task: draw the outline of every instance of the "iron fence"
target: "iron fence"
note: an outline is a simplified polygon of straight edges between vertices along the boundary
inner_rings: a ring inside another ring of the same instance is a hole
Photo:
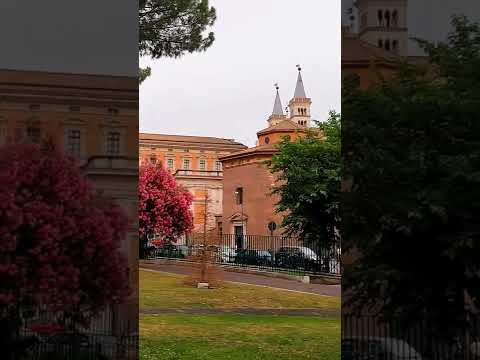
[[[217,237],[207,245],[200,237],[186,237],[185,243],[159,243],[150,245],[146,255],[146,259],[166,258],[183,260],[194,259],[204,251],[208,252],[208,257],[211,262],[227,266],[231,266],[290,273],[298,275],[317,274],[341,274],[341,250],[339,245],[333,243],[329,247],[318,244],[305,245],[301,240],[284,236],[275,236],[223,234]]]
[[[375,316],[342,315],[342,359],[349,360],[369,359],[374,360],[395,360],[399,359],[410,360],[480,360],[480,318],[471,319],[467,330],[459,331],[455,338],[447,340],[434,335],[423,322],[407,328],[398,321],[383,322]]]
[[[96,315],[88,325],[81,325],[77,323],[73,323],[71,319],[64,317],[61,312],[54,312],[25,309],[21,311],[22,325],[16,335],[16,359],[47,360],[61,360],[65,359],[82,360],[129,360],[138,359],[138,306],[133,306],[131,310],[122,306],[115,308],[109,308]],[[125,312],[130,312],[133,316],[125,316]]]

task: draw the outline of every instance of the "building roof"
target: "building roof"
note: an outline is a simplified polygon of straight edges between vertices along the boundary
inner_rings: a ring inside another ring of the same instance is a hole
[[[138,78],[134,77],[58,73],[41,71],[33,71],[0,69],[0,98],[5,101],[39,104],[57,104],[89,106],[103,106],[138,109]]]
[[[271,155],[277,153],[278,151],[277,147],[273,144],[268,144],[270,145],[261,145],[244,150],[236,152],[223,156],[218,159],[221,161],[228,160],[232,159],[245,157],[251,155],[260,155],[264,154],[267,155]]]
[[[6,69],[0,68],[0,84],[5,85],[11,85],[27,87],[48,87],[86,89],[115,90],[120,91],[124,90],[131,91],[133,90],[138,91],[138,77],[133,77],[104,75],[86,74],[62,73],[43,71],[19,70]]]
[[[286,119],[277,124],[264,129],[257,132],[257,135],[261,135],[270,133],[275,132],[285,132],[300,131],[304,131],[307,129],[303,126],[299,125],[295,122],[291,120],[287,119]]]
[[[284,115],[281,101],[278,89],[278,87],[277,86],[276,96],[273,110],[272,115],[279,115],[283,116]]]
[[[246,146],[232,139],[228,139],[213,137],[196,136],[178,135],[161,134],[145,133],[139,133],[139,141],[152,141],[181,142],[191,144],[199,144],[222,145],[234,145],[246,148]]]
[[[294,94],[294,98],[307,98],[304,87],[300,67],[298,73],[297,81]]]

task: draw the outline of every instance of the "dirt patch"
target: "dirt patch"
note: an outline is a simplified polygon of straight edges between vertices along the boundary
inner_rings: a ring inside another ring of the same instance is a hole
[[[177,314],[200,315],[217,315],[224,314],[247,315],[272,315],[295,316],[310,316],[333,317],[340,317],[340,310],[332,309],[267,309],[263,308],[259,309],[253,308],[229,308],[231,309],[224,308],[220,309],[202,308],[197,308],[172,309],[164,308],[148,308],[140,309],[140,315],[154,315]]]

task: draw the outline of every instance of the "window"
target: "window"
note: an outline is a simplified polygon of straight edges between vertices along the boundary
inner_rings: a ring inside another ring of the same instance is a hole
[[[79,156],[81,151],[81,131],[77,129],[69,129],[67,133],[67,150],[70,154],[75,156]]]
[[[382,39],[378,39],[378,46],[379,48],[383,48],[383,40]]]
[[[238,205],[243,204],[243,189],[242,187],[238,187],[237,189],[236,187],[235,194],[236,204]]]
[[[392,47],[393,51],[397,52],[398,50],[398,42],[397,40],[393,40],[392,45]]]
[[[107,155],[113,156],[121,154],[120,153],[120,133],[117,131],[109,131],[107,135]]]
[[[385,13],[386,27],[390,27],[390,12],[388,9]]]
[[[40,141],[40,128],[36,127],[28,127],[27,130],[27,137],[30,142],[35,143],[39,143]]]
[[[398,27],[398,11],[396,10],[394,10],[392,14],[392,26],[394,27]]]
[[[170,158],[168,159],[167,160],[167,167],[169,170],[173,170],[174,166],[174,160]]]
[[[205,159],[200,159],[199,164],[200,170],[205,171],[206,169],[206,163]]]
[[[222,169],[222,163],[220,161],[216,161],[215,163],[215,167],[216,171],[221,171]]]
[[[386,51],[390,51],[390,40],[387,39],[385,42],[385,49]]]
[[[157,160],[155,155],[151,155],[150,159],[150,163],[154,165],[157,163]]]
[[[188,159],[184,159],[183,162],[183,169],[185,170],[189,170],[190,168],[190,160]]]
[[[268,144],[269,144],[270,140],[268,136],[265,138],[265,143]]]
[[[383,11],[380,9],[377,14],[378,24],[379,26],[383,26]]]

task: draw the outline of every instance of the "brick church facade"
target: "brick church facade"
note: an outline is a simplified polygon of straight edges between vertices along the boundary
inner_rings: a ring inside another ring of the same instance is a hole
[[[279,197],[270,194],[275,183],[275,177],[266,166],[265,162],[271,159],[273,155],[277,153],[277,144],[285,137],[292,141],[305,136],[311,120],[310,109],[312,101],[306,96],[300,66],[298,74],[296,86],[293,98],[289,101],[287,116],[284,112],[277,86],[277,91],[273,111],[267,121],[267,127],[257,132],[258,145],[254,147],[227,155],[219,158],[223,165],[223,215],[217,227],[225,234],[269,235],[268,224],[273,221],[277,226],[272,235],[280,235],[282,231],[281,225],[282,215],[275,212],[275,207]]]

